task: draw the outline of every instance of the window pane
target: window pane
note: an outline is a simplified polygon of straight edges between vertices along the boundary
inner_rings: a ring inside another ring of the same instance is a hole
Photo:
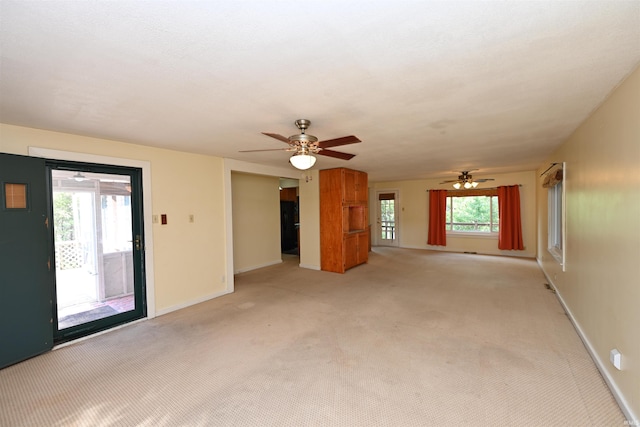
[[[548,208],[549,212],[548,231],[548,236],[549,248],[562,249],[562,182],[561,182],[548,189]]]
[[[492,215],[492,232],[496,232],[496,234],[499,230],[499,205],[498,198],[497,196],[493,196],[491,197]]]
[[[395,199],[379,199],[380,206],[381,224],[381,238],[384,240],[395,240]]]
[[[484,232],[486,233],[498,231],[498,219],[497,196],[488,197],[486,196],[466,196],[462,197],[447,197],[447,230],[451,231],[466,232]]]
[[[27,184],[5,183],[5,209],[27,209]]]
[[[131,219],[130,196],[116,195],[101,195],[101,205],[103,245],[103,252],[110,253],[124,251],[132,251],[131,224]]]
[[[394,200],[381,200],[380,203],[381,215],[381,219],[384,221],[393,221],[394,219]]]

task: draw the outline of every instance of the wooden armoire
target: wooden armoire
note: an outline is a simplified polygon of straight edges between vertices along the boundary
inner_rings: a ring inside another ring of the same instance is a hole
[[[368,176],[365,172],[344,168],[319,170],[320,202],[320,228],[321,270],[342,273],[350,268],[368,261],[369,243],[368,210]]]

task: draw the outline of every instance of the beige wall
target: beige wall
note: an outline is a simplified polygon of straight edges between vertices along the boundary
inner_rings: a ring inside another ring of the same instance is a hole
[[[317,170],[308,170],[303,173],[299,181],[300,225],[300,266],[311,269],[320,270],[320,222],[319,187],[319,174]]]
[[[428,223],[428,189],[450,189],[452,184],[439,184],[443,179],[433,180],[419,180],[370,183],[370,212],[372,228],[372,234],[375,234],[375,228],[377,211],[376,198],[376,191],[393,190],[399,190],[398,237],[400,247],[459,252],[469,251],[484,254],[504,255],[526,257],[534,257],[536,253],[536,204],[535,171],[489,175],[496,180],[481,184],[478,188],[521,184],[520,190],[523,236],[525,251],[506,251],[498,249],[497,236],[492,238],[482,237],[461,237],[447,236],[447,243],[445,247],[427,245]],[[484,177],[474,174],[475,179]],[[376,243],[374,235],[373,243]]]
[[[231,172],[233,225],[233,245],[234,273],[246,271],[282,262],[280,238],[280,212],[279,177]]]
[[[555,287],[590,349],[604,370],[605,377],[624,399],[634,421],[640,419],[640,69],[637,69],[576,131],[541,167],[539,174],[552,162],[566,162],[566,273],[547,251],[547,191],[539,187],[538,202],[538,260],[549,279]],[[622,353],[622,371],[615,369],[609,361],[609,353],[614,347]]]
[[[107,140],[0,124],[0,152],[27,155],[30,147],[35,147],[146,161],[151,164],[152,198],[153,212],[145,212],[145,222],[150,223],[151,214],[168,214],[168,225],[153,224],[153,239],[155,310],[158,314],[215,296],[226,292],[225,257],[225,234],[223,184],[223,160],[219,158],[148,147]],[[195,223],[188,223],[189,214],[194,214]]]

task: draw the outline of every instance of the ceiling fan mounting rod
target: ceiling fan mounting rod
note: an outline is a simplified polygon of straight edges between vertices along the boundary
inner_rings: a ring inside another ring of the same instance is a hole
[[[306,129],[311,125],[311,121],[307,119],[299,119],[295,121],[295,125],[299,128],[302,134],[304,134]]]
[[[300,119],[295,121],[296,126],[300,129],[301,133],[297,135],[293,135],[288,138],[291,143],[298,145],[302,143],[313,144],[319,140],[314,136],[305,134],[305,130],[309,127],[311,123],[310,120],[304,119]]]

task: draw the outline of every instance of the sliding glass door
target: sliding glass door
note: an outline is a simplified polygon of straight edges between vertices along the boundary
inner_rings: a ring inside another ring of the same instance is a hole
[[[54,336],[55,342],[62,342],[112,327],[119,324],[144,317],[146,313],[143,267],[144,261],[144,241],[142,231],[141,171],[137,169],[102,165],[49,161],[55,266]]]

